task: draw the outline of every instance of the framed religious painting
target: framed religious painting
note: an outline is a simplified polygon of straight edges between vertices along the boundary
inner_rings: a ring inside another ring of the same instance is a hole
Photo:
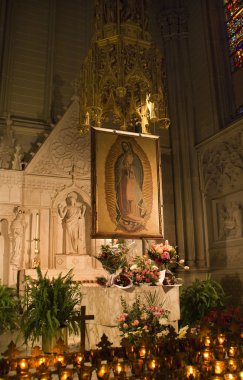
[[[161,173],[159,146],[159,136],[147,135],[97,128],[92,128],[91,133],[92,175],[92,237],[101,238],[159,238],[163,237],[162,212],[162,196]]]

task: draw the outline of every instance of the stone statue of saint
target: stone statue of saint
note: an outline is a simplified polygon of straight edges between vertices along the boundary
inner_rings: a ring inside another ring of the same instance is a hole
[[[75,192],[70,192],[66,198],[66,205],[64,206],[60,204],[58,206],[58,213],[62,219],[63,231],[63,245],[64,253],[69,254],[86,254],[85,225],[85,216],[86,208],[85,204],[77,201],[79,195]]]
[[[12,169],[17,170],[22,170],[23,159],[24,155],[22,151],[22,147],[19,145],[18,144],[15,148],[14,158],[12,162]]]
[[[18,206],[15,211],[15,218],[12,222],[10,227],[12,240],[12,253],[10,259],[10,264],[16,267],[16,268],[20,268],[21,264],[22,251],[23,245],[23,241],[25,225],[25,217],[23,212]]]
[[[147,94],[146,97],[146,101],[147,107],[149,111],[149,117],[151,121],[154,121],[158,119],[155,111],[155,106],[154,102],[151,101],[151,97],[150,94]]]
[[[142,133],[146,134],[148,131],[149,124],[148,119],[148,112],[147,101],[146,101],[138,107],[136,109],[141,118],[141,121]]]

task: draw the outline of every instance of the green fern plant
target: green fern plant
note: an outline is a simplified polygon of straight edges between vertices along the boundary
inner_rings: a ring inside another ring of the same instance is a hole
[[[82,297],[80,285],[73,282],[73,275],[71,270],[64,277],[60,273],[57,278],[51,279],[47,277],[47,272],[43,275],[39,266],[37,269],[37,280],[34,279],[28,276],[26,278],[25,307],[21,319],[21,329],[26,342],[30,338],[33,344],[40,336],[50,337],[48,338],[54,337],[59,329],[63,327],[66,327],[70,333],[78,334],[79,330],[79,325],[77,319],[79,313]]]
[[[224,306],[226,301],[226,296],[224,291],[221,285],[216,281],[208,278],[205,280],[201,280],[197,279],[190,285],[182,289],[180,296],[181,319],[180,322],[181,326],[187,325],[192,326],[196,325],[211,309]]]
[[[19,316],[20,308],[19,298],[18,298],[16,293],[16,289],[8,287],[7,285],[1,284],[1,280],[0,283],[0,334],[1,334],[7,331],[12,331],[18,329],[19,325]]]

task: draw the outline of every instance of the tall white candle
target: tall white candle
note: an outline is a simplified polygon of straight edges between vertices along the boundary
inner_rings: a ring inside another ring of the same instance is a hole
[[[36,224],[35,235],[35,239],[38,239],[39,237],[39,212],[37,212],[36,215]]]

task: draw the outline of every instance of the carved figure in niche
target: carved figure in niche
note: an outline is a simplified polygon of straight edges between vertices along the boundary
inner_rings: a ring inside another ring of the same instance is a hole
[[[141,118],[141,121],[142,133],[147,133],[148,131],[149,122],[148,121],[148,111],[147,102],[145,102],[138,107],[136,109]]]
[[[147,107],[149,111],[149,116],[151,121],[157,119],[156,113],[155,110],[155,106],[154,102],[151,101],[151,99],[150,94],[147,94],[146,97],[146,101]]]
[[[66,198],[66,205],[64,206],[60,204],[58,206],[58,213],[62,219],[63,233],[63,245],[64,253],[69,254],[86,254],[85,227],[85,220],[86,206],[83,202],[78,202],[78,194],[75,192],[70,192]]]
[[[16,149],[14,154],[14,158],[12,162],[12,169],[17,170],[22,170],[22,166],[23,162],[22,160],[24,156],[24,155],[22,151],[22,147],[19,145],[17,145],[15,149]]]
[[[142,189],[144,173],[142,164],[138,156],[134,153],[131,144],[128,142],[124,141],[121,143],[123,152],[117,159],[115,166],[115,183],[117,203],[117,221],[122,220],[126,223],[142,223],[144,217],[146,213],[143,196]]]
[[[12,244],[12,253],[10,259],[10,264],[18,268],[20,268],[21,264],[21,259],[22,255],[23,245],[24,230],[26,225],[24,212],[19,208],[21,207],[16,207],[15,210],[15,218],[12,222],[10,228],[11,232]]]
[[[225,221],[227,218],[227,211],[225,205],[221,203],[221,204],[218,205],[218,225],[219,227],[218,232],[218,236],[219,240],[221,240],[225,239],[226,236]]]
[[[242,211],[241,207],[237,202],[233,202],[232,205],[231,212],[231,216],[234,223],[234,237],[241,237],[242,235]]]
[[[218,236],[219,240],[221,240],[233,238],[238,238],[242,237],[242,210],[241,205],[237,202],[234,201],[227,204],[222,204],[222,203],[218,205],[218,224],[219,228],[218,231]]]

